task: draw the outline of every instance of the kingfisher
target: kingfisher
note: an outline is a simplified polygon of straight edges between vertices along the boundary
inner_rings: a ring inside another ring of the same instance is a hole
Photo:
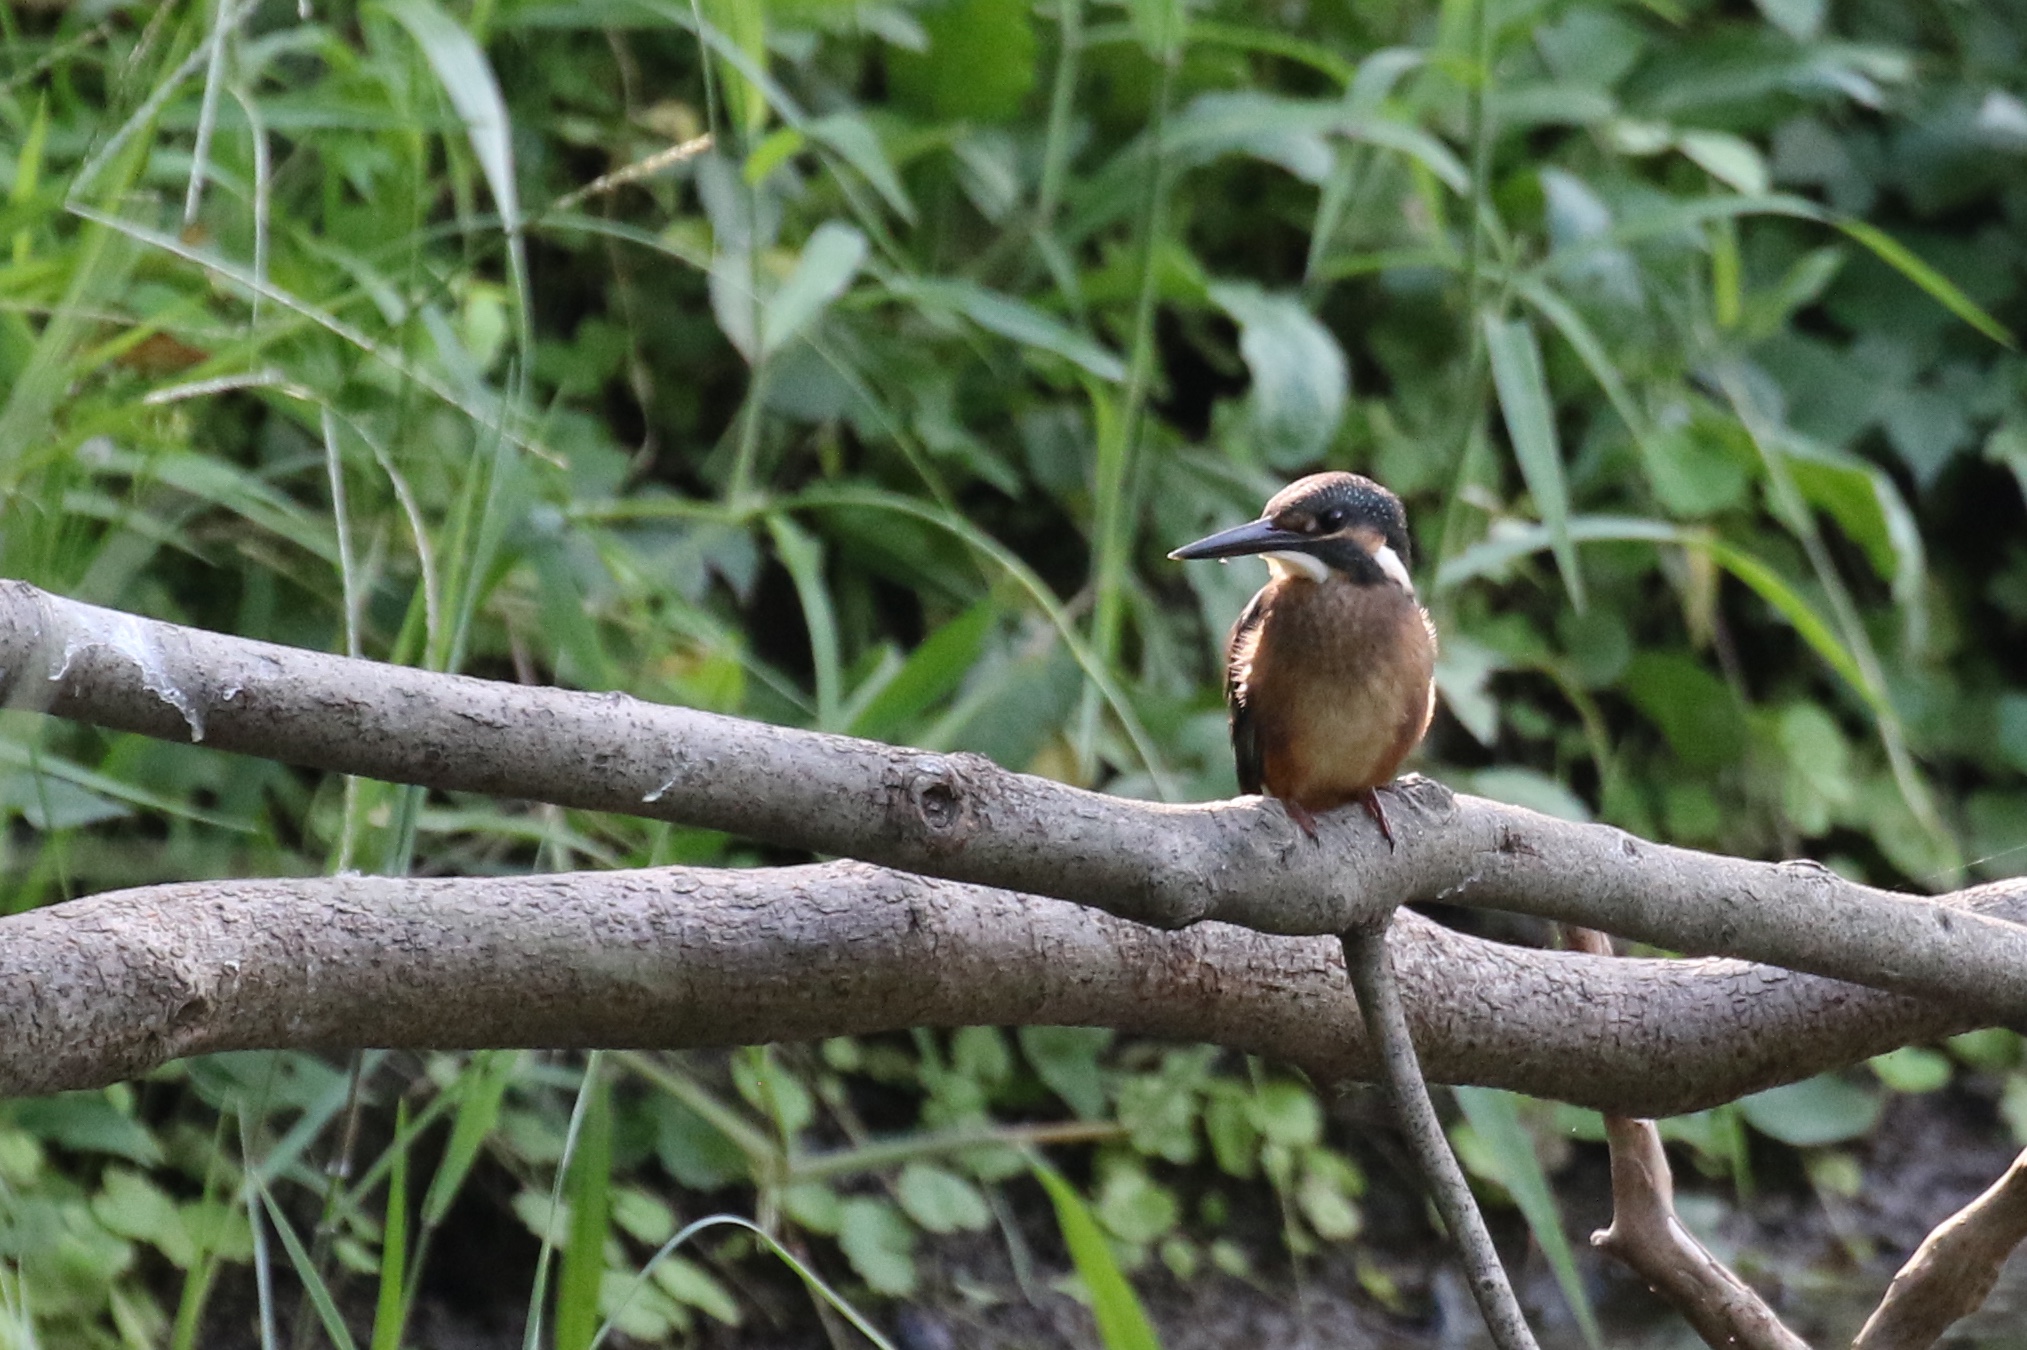
[[[1434,708],[1435,631],[1412,586],[1405,512],[1397,496],[1369,478],[1344,471],[1302,477],[1269,500],[1259,518],[1176,549],[1169,556],[1180,561],[1261,555],[1273,574],[1240,615],[1228,639],[1225,689],[1239,782],[1244,792],[1274,796],[1313,841],[1317,815],[1358,801],[1391,847],[1395,841],[1379,793],[1426,733]]]

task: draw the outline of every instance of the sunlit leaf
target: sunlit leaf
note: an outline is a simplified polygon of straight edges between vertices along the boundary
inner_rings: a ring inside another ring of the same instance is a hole
[[[1250,403],[1256,445],[1268,464],[1284,471],[1317,461],[1333,440],[1342,419],[1347,398],[1349,373],[1345,357],[1334,336],[1294,296],[1270,294],[1251,284],[1212,285],[1209,297],[1240,326],[1240,349],[1251,376]]]
[[[1524,319],[1506,320],[1487,314],[1483,321],[1487,350],[1503,416],[1523,476],[1549,534],[1561,574],[1578,610],[1585,606],[1584,586],[1569,525],[1570,509],[1561,448],[1539,349],[1532,326]]]
[[[759,352],[763,357],[792,341],[848,288],[867,255],[867,240],[855,227],[829,220],[812,233],[792,274],[766,302],[760,317]]]

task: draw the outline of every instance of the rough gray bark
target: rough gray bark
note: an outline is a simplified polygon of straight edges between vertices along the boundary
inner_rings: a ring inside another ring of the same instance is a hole
[[[1572,824],[1418,782],[1390,794],[1397,849],[1381,846],[1358,812],[1333,813],[1313,844],[1273,804],[1250,801],[1171,807],[1118,799],[1003,770],[976,756],[935,754],[766,725],[637,700],[448,676],[221,636],[67,601],[18,582],[0,582],[0,680],[8,705],[338,772],[709,826],[777,845],[845,855],[929,875],[1063,898],[1161,928],[1215,919],[1283,935],[1332,934],[1378,925],[1399,904],[1434,899],[1541,915],[1692,953],[1722,953],[1978,1009],[1992,1021],[2027,1022],[2027,928],[1973,911],[1852,884],[1811,863],[1759,863],[1646,843],[1609,827]]]
[[[261,1047],[694,1047],[792,1040],[920,1025],[1081,1023],[1237,1047],[1302,1067],[1322,1082],[1370,1076],[1371,1064],[1336,939],[1277,939],[1215,922],[1166,933],[1060,902],[845,863],[770,870],[666,869],[532,877],[411,880],[358,877],[184,883],[111,893],[0,919],[0,1097],[93,1086],[136,1075],[182,1054]],[[1625,1114],[1675,1115],[1978,1023],[1976,1014],[1823,979],[1730,960],[1644,960],[1525,950],[1464,936],[1403,912],[1389,934],[1415,1042],[1431,1079],[1503,1087]],[[1983,888],[1965,900],[1996,915],[2027,915],[2027,884]]]

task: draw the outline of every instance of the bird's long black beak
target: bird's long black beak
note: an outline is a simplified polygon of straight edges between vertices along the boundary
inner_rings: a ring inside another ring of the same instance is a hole
[[[1261,519],[1222,531],[1174,550],[1167,556],[1176,560],[1218,559],[1254,555],[1282,550],[1298,549],[1312,542],[1307,535],[1277,528],[1270,520]]]

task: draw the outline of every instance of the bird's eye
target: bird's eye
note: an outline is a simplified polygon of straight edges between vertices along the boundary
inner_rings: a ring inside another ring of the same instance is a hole
[[[1340,508],[1333,508],[1323,513],[1318,520],[1318,524],[1323,532],[1334,532],[1344,525],[1346,518],[1346,512]]]

